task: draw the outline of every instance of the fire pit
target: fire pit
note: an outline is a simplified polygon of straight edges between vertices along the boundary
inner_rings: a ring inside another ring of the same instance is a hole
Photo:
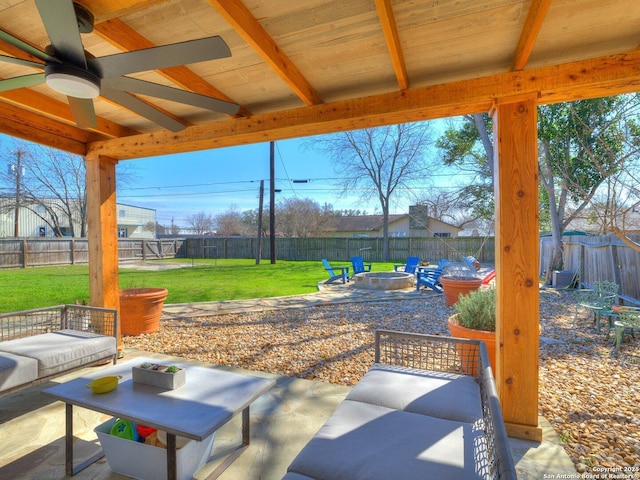
[[[413,288],[415,279],[413,274],[402,272],[364,272],[355,275],[353,280],[356,287],[365,289],[384,290],[395,290]]]

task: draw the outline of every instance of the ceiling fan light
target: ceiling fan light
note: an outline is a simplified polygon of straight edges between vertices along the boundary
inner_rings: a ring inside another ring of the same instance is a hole
[[[45,67],[45,75],[46,83],[49,87],[58,92],[75,98],[90,99],[96,98],[100,92],[100,82],[99,78],[86,71],[65,65],[49,65]]]

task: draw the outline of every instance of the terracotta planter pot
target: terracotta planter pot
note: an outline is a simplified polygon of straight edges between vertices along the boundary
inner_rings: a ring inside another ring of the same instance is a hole
[[[485,344],[491,366],[495,375],[495,368],[496,362],[495,358],[496,344],[496,336],[495,332],[481,330],[471,329],[458,324],[457,319],[458,313],[448,318],[448,325],[451,336],[461,338],[476,340],[482,340]],[[463,345],[458,345],[458,353],[463,361],[462,368],[465,373],[477,375],[477,365],[465,362],[464,359],[470,359],[470,347]]]
[[[120,319],[121,333],[124,335],[136,335],[152,333],[158,330],[164,302],[168,294],[168,290],[160,288],[135,288],[120,290]]]
[[[482,283],[482,279],[471,277],[441,277],[439,280],[443,287],[446,306],[453,306],[458,300],[460,294],[465,295],[471,291],[479,289]]]

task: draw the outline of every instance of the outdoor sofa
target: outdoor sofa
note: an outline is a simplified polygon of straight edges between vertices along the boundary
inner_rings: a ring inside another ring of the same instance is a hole
[[[0,315],[0,394],[4,394],[33,384],[43,382],[54,376],[80,368],[107,361],[117,362],[117,310],[80,305],[60,305],[51,307],[8,313]]]
[[[517,479],[486,348],[482,342],[448,337],[384,331],[377,331],[375,341],[375,362],[326,422],[291,463],[283,480],[329,479],[333,480],[446,479]]]

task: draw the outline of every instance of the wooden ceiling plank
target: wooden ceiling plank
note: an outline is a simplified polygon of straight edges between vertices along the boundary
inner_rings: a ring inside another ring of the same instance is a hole
[[[244,5],[238,0],[209,0],[209,2],[218,12],[235,30],[263,59],[286,83],[306,105],[316,105],[322,103],[322,99],[315,90],[289,58],[282,52],[272,38]]]
[[[108,20],[112,18],[121,17],[145,10],[167,2],[169,0],[82,0],[80,3],[94,15],[96,23]]]
[[[529,59],[535,43],[551,4],[551,0],[532,0],[529,9],[515,52],[511,68],[512,71],[520,71],[524,69]]]
[[[69,105],[32,90],[24,88],[0,93],[0,98],[14,105],[23,107],[28,110],[40,113],[44,116],[73,124],[72,128],[76,128]],[[103,137],[112,138],[135,135],[140,133],[134,130],[104,119],[98,116],[98,126],[90,130]]]
[[[94,28],[96,33],[102,38],[123,51],[131,51],[154,47],[155,45],[146,38],[138,33],[119,19],[112,19],[95,25]],[[176,84],[193,92],[229,102],[237,103],[190,70],[185,66],[177,66],[168,68],[157,70],[163,76]],[[251,115],[246,108],[240,107],[240,112],[234,116],[238,117]]]
[[[391,59],[398,83],[401,90],[406,90],[409,86],[408,77],[402,49],[400,42],[396,23],[391,3],[391,0],[375,0],[376,6]]]
[[[88,150],[117,159],[131,159],[171,153],[179,153],[327,133],[348,129],[359,129],[396,123],[434,119],[488,111],[496,100],[504,97],[529,93],[540,93],[540,103],[554,103],[601,96],[605,90],[608,95],[640,89],[640,51],[617,55],[556,66],[543,67],[522,72],[511,72],[485,77],[362,98],[354,99],[237,119],[203,125],[197,125],[177,133],[165,132],[97,142],[90,145]]]

